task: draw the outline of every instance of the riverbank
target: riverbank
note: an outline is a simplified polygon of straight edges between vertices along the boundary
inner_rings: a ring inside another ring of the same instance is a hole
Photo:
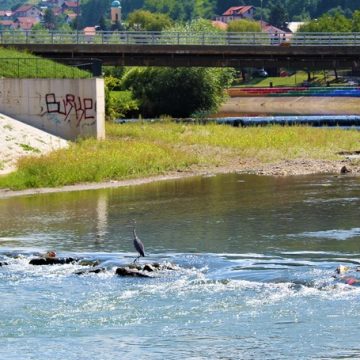
[[[189,125],[167,123],[107,124],[108,139],[104,141],[88,140],[70,145],[68,149],[59,150],[40,157],[26,157],[21,159],[18,171],[0,179],[0,198],[15,196],[67,191],[74,191],[137,185],[157,181],[162,181],[194,176],[210,176],[221,173],[247,173],[271,176],[292,176],[324,173],[338,175],[344,166],[351,172],[341,176],[356,176],[360,174],[360,132],[355,130],[315,128],[299,126],[287,127],[272,126],[268,127],[235,128],[230,126],[208,125]]]
[[[290,115],[351,115],[360,114],[360,102],[359,98],[353,97],[312,97],[310,96],[296,97],[238,97],[235,96],[228,99],[221,107],[219,111],[214,117],[224,117],[239,116],[243,114],[250,115],[275,115],[273,114],[281,115],[285,114]]]
[[[209,167],[205,168],[191,169],[184,171],[172,172],[155,176],[132,179],[105,181],[97,183],[84,183],[51,188],[50,187],[20,190],[0,189],[0,199],[2,199],[19,196],[26,196],[40,194],[81,191],[94,190],[134,186],[161,181],[167,181],[199,176],[205,177],[228,173],[249,174],[253,174],[265,176],[277,176],[281,177],[288,176],[295,176],[317,174],[331,174],[335,176],[360,176],[360,162],[344,156],[342,160],[335,161],[325,160],[310,160],[306,159],[284,160],[276,163],[268,164],[257,163],[256,161],[239,161],[238,163],[228,164],[224,166]],[[341,170],[344,166],[350,172],[341,173]]]

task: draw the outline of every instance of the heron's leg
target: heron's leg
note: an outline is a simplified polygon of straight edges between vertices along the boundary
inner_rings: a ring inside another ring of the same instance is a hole
[[[140,257],[141,256],[139,256],[135,258],[133,262],[134,263],[136,263]]]

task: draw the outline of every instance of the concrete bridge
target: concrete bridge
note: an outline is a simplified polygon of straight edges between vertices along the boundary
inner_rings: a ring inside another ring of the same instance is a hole
[[[14,31],[10,32],[2,31],[0,35],[0,45],[29,51],[37,55],[50,58],[92,58],[97,59],[105,65],[132,66],[164,66],[177,67],[181,66],[242,67],[286,67],[294,69],[321,69],[360,68],[360,33],[302,33],[283,36],[264,33],[195,33],[159,32],[98,32],[92,35],[87,35],[77,32],[67,33],[55,32],[43,33]]]

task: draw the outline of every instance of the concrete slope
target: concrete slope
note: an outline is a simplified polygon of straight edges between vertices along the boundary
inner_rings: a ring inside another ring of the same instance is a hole
[[[42,155],[57,149],[63,148],[68,146],[68,141],[23,123],[0,113],[0,174],[8,173],[16,169],[16,162],[20,157],[28,155]]]

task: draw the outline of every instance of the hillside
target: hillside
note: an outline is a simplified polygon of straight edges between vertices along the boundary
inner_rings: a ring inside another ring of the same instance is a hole
[[[258,18],[262,17],[265,21],[270,21],[273,15],[279,16],[280,11],[284,16],[286,21],[297,21],[317,18],[329,11],[340,10],[345,16],[350,17],[352,12],[360,8],[360,0],[251,0],[164,0],[160,1],[156,0],[122,0],[121,3],[123,15],[126,18],[129,13],[138,9],[145,9],[154,12],[161,12],[167,14],[177,21],[194,19],[198,17],[211,18],[222,13],[232,6],[251,5],[256,7],[256,13]],[[111,0],[82,0],[81,5],[82,21],[86,26],[98,24],[101,18],[109,19]],[[0,0],[0,10],[10,9],[21,4],[27,3],[40,4],[39,0]],[[46,1],[41,1],[41,6],[46,5]]]

